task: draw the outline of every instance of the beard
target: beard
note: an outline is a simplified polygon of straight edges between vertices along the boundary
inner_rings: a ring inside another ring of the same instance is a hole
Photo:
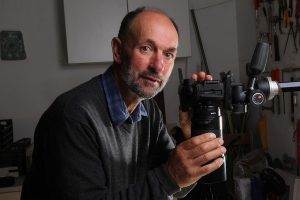
[[[130,90],[134,92],[137,96],[143,100],[144,99],[148,99],[152,98],[156,95],[161,91],[162,91],[168,79],[163,78],[159,73],[155,71],[150,69],[140,72],[134,72],[133,68],[129,62],[124,62],[120,70],[121,79],[123,80]],[[145,81],[143,81],[144,77],[151,77],[157,80],[158,86],[157,85],[153,83],[149,83]]]

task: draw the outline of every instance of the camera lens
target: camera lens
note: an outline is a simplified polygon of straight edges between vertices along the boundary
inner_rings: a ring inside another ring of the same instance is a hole
[[[193,108],[192,127],[192,136],[194,136],[205,133],[210,132],[211,132],[215,133],[217,137],[221,137],[222,119],[220,109],[218,106],[214,105],[209,105],[199,104]]]
[[[215,136],[223,138],[223,131],[222,118],[221,114],[220,107],[216,105],[209,102],[205,102],[204,104],[200,103],[196,106],[193,107],[192,128],[191,126],[192,136],[194,136],[209,132],[212,132],[217,135]],[[224,163],[220,168],[213,172],[205,176],[201,179],[199,180],[201,183],[208,184],[216,183],[225,181],[227,180],[226,165],[226,158],[224,154],[222,157],[224,159]]]

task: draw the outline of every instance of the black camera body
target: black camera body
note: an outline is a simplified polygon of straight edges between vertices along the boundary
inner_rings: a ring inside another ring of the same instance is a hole
[[[189,110],[189,108],[193,108],[197,107],[201,105],[221,106],[225,109],[238,113],[242,112],[242,113],[246,112],[246,108],[247,102],[246,103],[247,95],[247,91],[244,91],[244,87],[243,84],[233,82],[232,74],[230,71],[223,75],[222,80],[206,80],[198,81],[191,79],[185,79],[179,87],[180,105],[182,110],[185,111]],[[249,93],[250,95],[253,93]]]

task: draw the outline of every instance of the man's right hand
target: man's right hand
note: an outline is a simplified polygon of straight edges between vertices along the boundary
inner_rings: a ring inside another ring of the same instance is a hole
[[[190,138],[176,146],[176,147],[170,156],[168,160],[164,165],[164,167],[167,172],[174,180],[180,188],[186,187],[191,185],[196,182],[201,178],[206,175],[216,170],[222,165],[224,161],[221,157],[226,151],[225,147],[222,146],[224,142],[222,138],[216,138],[215,134],[211,133],[206,133]]]

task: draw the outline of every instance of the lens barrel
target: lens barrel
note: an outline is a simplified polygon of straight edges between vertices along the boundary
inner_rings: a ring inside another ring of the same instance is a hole
[[[193,111],[192,124],[191,130],[192,136],[200,135],[201,134],[211,132],[217,135],[215,136],[223,138],[223,132],[222,117],[220,109],[220,107],[216,105],[210,105],[199,103],[198,105],[193,107]],[[226,159],[225,155],[223,155],[224,163],[220,168],[213,172],[205,176],[199,180],[201,183],[210,184],[215,183],[222,182],[227,180],[226,167]]]

